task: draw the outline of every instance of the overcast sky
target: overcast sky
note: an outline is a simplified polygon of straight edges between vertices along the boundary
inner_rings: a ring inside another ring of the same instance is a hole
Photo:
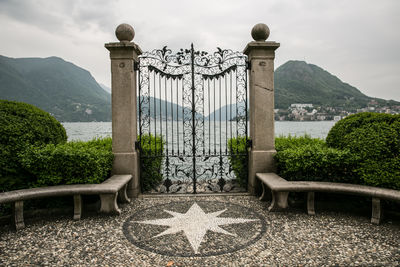
[[[242,51],[248,42],[252,40],[250,33],[252,27],[257,23],[262,22],[268,25],[271,31],[269,40],[281,43],[281,47],[276,52],[276,68],[289,60],[303,60],[321,67],[370,96],[400,100],[400,0],[394,0],[265,0],[205,0],[199,1],[155,0],[0,0],[0,54],[9,57],[41,57],[58,56],[90,71],[98,82],[110,86],[110,64],[108,51],[104,47],[104,43],[117,41],[114,33],[116,26],[122,23],[129,23],[134,27],[136,34],[134,40],[145,52],[166,45],[174,50],[181,48],[188,48],[192,41],[198,50],[213,52],[217,46]]]

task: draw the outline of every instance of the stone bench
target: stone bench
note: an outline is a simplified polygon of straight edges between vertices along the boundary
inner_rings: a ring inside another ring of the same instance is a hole
[[[372,212],[371,223],[375,224],[379,224],[381,220],[382,207],[381,204],[381,199],[384,199],[394,201],[400,201],[400,191],[396,190],[360,185],[340,183],[305,181],[288,181],[274,173],[257,173],[256,176],[261,182],[263,190],[260,200],[264,199],[266,195],[266,187],[270,188],[272,196],[272,201],[268,209],[270,211],[280,210],[288,207],[288,196],[289,192],[307,192],[307,211],[309,215],[315,215],[314,202],[314,192],[320,192],[337,193],[372,197]]]
[[[63,196],[68,196],[72,195],[74,200],[74,214],[73,219],[78,221],[81,217],[82,209],[82,195],[99,195],[101,204],[100,212],[105,213],[121,214],[117,204],[117,197],[120,202],[130,202],[126,192],[128,184],[132,177],[131,175],[114,175],[100,184],[85,184],[63,185],[24,189],[0,193],[0,204],[5,203],[14,203],[13,208],[12,220],[17,230],[24,228],[23,209],[23,201],[26,200],[48,197]]]

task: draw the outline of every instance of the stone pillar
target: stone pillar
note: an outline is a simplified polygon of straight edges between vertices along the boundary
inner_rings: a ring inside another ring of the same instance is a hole
[[[129,197],[137,197],[140,192],[139,171],[139,159],[137,151],[135,149],[135,143],[137,139],[137,104],[136,77],[135,62],[138,62],[138,57],[142,52],[138,45],[133,42],[134,32],[133,28],[127,24],[121,24],[116,29],[116,36],[120,42],[107,43],[105,46],[110,52],[112,81],[112,149],[114,156],[112,174],[130,174],[134,177],[128,186],[127,192]]]
[[[248,187],[249,193],[256,194],[260,188],[260,184],[256,179],[255,174],[259,172],[274,172],[275,169],[273,157],[276,152],[274,144],[274,65],[275,51],[281,44],[269,41],[265,41],[268,37],[270,32],[267,25],[260,23],[253,27],[251,34],[255,41],[249,42],[243,52],[247,55],[250,63],[249,80],[249,89],[250,127],[250,135],[252,142],[252,146],[249,158],[249,166]]]

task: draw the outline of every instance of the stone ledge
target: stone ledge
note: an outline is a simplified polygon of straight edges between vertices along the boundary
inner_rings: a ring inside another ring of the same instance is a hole
[[[249,55],[250,51],[254,49],[270,50],[274,51],[278,48],[280,47],[280,43],[275,42],[271,41],[253,41],[249,43],[248,43],[243,51],[244,54]]]

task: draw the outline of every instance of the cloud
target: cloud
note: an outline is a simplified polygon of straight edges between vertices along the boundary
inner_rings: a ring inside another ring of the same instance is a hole
[[[89,28],[97,28],[103,31],[107,31],[111,30],[115,27],[113,24],[116,18],[114,12],[116,1],[95,0],[77,0],[73,1],[69,0],[59,0],[55,1],[39,0],[35,1],[13,0],[2,0],[0,3],[0,14],[7,16],[11,19],[30,25],[36,26],[38,28],[53,33],[54,35],[65,34],[69,34],[71,29],[83,31]]]
[[[49,31],[53,31],[62,28],[70,19],[66,14],[70,13],[71,5],[66,1],[34,1],[12,0],[4,0],[0,2],[0,14],[7,16],[10,18],[29,25],[34,25],[42,29],[45,29]]]
[[[397,25],[400,25],[400,0],[373,1],[355,0],[351,1],[343,0],[330,1],[310,0],[299,1],[291,0],[263,0],[181,1],[149,0],[143,1],[121,0],[116,1],[102,0],[59,0],[55,1],[41,0],[0,0],[0,33],[2,37],[1,54],[15,57],[38,56],[59,56],[89,70],[101,82],[109,86],[110,80],[108,52],[104,48],[104,43],[115,41],[114,30],[117,25],[124,22],[130,24],[135,28],[136,34],[134,41],[145,51],[163,47],[167,45],[175,51],[181,48],[188,48],[192,41],[197,49],[212,52],[217,46],[241,51],[251,39],[250,32],[253,25],[259,22],[267,23],[271,30],[270,40],[279,41],[281,45],[276,54],[276,67],[291,59],[303,60],[320,66],[369,95],[400,100],[399,82],[400,58],[400,36],[397,32]]]

